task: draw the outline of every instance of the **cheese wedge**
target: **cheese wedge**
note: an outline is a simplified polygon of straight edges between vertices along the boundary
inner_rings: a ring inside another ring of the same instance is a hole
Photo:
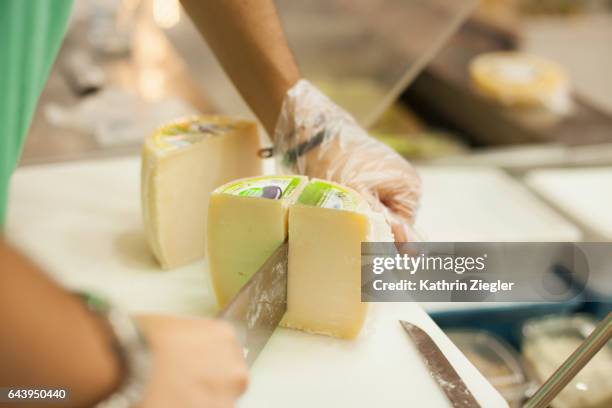
[[[270,176],[238,180],[218,188],[211,195],[208,212],[208,250],[207,255],[212,283],[219,307],[223,307],[240,289],[279,246],[285,241],[287,234],[287,208],[297,199],[307,182],[306,176]]]
[[[361,302],[361,243],[368,241],[393,241],[393,235],[383,216],[372,212],[364,200],[357,192],[337,184],[315,179],[308,184],[294,205],[289,209],[289,262],[287,312],[281,324],[286,327],[343,338],[354,338],[359,334],[367,315],[367,304]]]
[[[206,224],[209,195],[217,187],[234,179],[262,174],[262,164],[257,154],[261,144],[256,122],[233,119],[221,116],[200,116],[168,124],[146,138],[142,152],[141,188],[143,221],[149,246],[163,268],[171,268],[186,264],[205,255]]]

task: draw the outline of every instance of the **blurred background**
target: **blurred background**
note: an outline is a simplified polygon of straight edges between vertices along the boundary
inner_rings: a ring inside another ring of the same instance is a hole
[[[303,73],[342,106],[351,112],[371,133],[419,166],[426,186],[418,226],[425,240],[538,241],[612,240],[611,189],[602,188],[612,183],[612,134],[612,23],[612,2],[608,0],[480,0],[358,0],[276,1],[290,42]],[[253,117],[176,0],[81,0],[75,3],[68,33],[41,98],[22,157],[21,165],[138,153],[143,137],[165,121],[200,111]]]
[[[304,2],[276,0],[288,37],[303,73],[339,104],[351,112],[369,131],[417,165],[424,182],[424,195],[416,227],[426,241],[612,241],[612,0],[320,0]],[[176,0],[79,0],[75,6],[66,38],[40,100],[21,161],[21,166],[106,157],[138,155],[143,137],[164,122],[197,112],[252,116]],[[481,305],[443,304],[425,305],[429,313],[513,406],[518,406],[528,389],[551,373],[612,307],[612,273],[609,264],[592,269],[586,288],[602,302],[550,304]],[[555,407],[603,407],[612,405],[612,346],[603,350]]]
[[[610,162],[612,94],[611,68],[612,8],[608,0],[541,1],[519,0],[404,1],[396,0],[294,2],[277,0],[292,48],[304,73],[363,124],[412,160],[459,164],[495,164],[516,173],[537,167],[590,165]],[[251,115],[176,0],[82,0],[76,3],[67,37],[43,95],[22,162],[26,163],[129,150],[139,145],[143,132],[170,118],[195,111]],[[562,115],[525,112],[478,95],[469,74],[470,61],[481,54],[517,49],[553,60],[568,74],[572,111]]]

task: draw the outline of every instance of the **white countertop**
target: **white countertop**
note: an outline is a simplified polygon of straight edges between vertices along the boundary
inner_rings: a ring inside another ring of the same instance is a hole
[[[139,181],[139,158],[125,158],[19,168],[12,179],[6,237],[57,279],[69,287],[96,290],[132,312],[154,312],[206,317],[214,314],[216,310],[213,294],[208,282],[206,264],[203,260],[171,271],[161,271],[145,244],[140,214]],[[420,307],[414,303],[373,304],[364,329],[357,341],[347,341],[278,328],[252,368],[249,390],[240,403],[240,407],[393,407],[397,406],[448,407],[448,403],[427,370],[413,344],[398,324],[399,319],[407,320],[423,328],[438,345],[483,407],[505,407],[505,401],[468,361]]]

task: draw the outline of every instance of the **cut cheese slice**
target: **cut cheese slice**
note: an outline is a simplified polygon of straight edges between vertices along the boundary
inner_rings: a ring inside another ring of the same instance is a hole
[[[392,233],[382,215],[371,212],[368,205],[358,193],[345,187],[322,180],[313,180],[305,187],[296,204],[289,209],[289,262],[287,312],[281,324],[286,327],[343,338],[354,338],[359,334],[367,313],[367,304],[361,302],[361,243],[368,241],[393,241]]]
[[[287,234],[287,207],[297,199],[307,182],[306,176],[270,176],[238,180],[218,188],[211,194],[208,216],[208,257],[210,276],[219,306],[223,307],[240,289],[279,246],[285,241]]]
[[[261,144],[256,122],[233,119],[221,116],[201,116],[171,123],[159,129],[145,140],[142,153],[142,163],[141,186],[143,219],[148,242],[155,256],[163,268],[171,268],[191,262],[205,255],[206,217],[210,193],[217,187],[233,179],[262,174],[262,164],[257,154]]]

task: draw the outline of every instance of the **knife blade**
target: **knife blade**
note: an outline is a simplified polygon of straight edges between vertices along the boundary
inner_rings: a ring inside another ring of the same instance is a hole
[[[401,325],[414,342],[419,352],[431,375],[438,385],[442,390],[451,404],[455,408],[479,408],[480,405],[465,384],[461,378],[439,348],[427,333],[419,327],[408,322],[399,320]]]
[[[280,322],[286,311],[288,262],[288,244],[285,242],[273,253],[227,305],[227,306],[218,313],[217,317],[221,318],[232,325],[235,329],[238,341],[242,348],[245,359],[249,367],[251,366]]]

